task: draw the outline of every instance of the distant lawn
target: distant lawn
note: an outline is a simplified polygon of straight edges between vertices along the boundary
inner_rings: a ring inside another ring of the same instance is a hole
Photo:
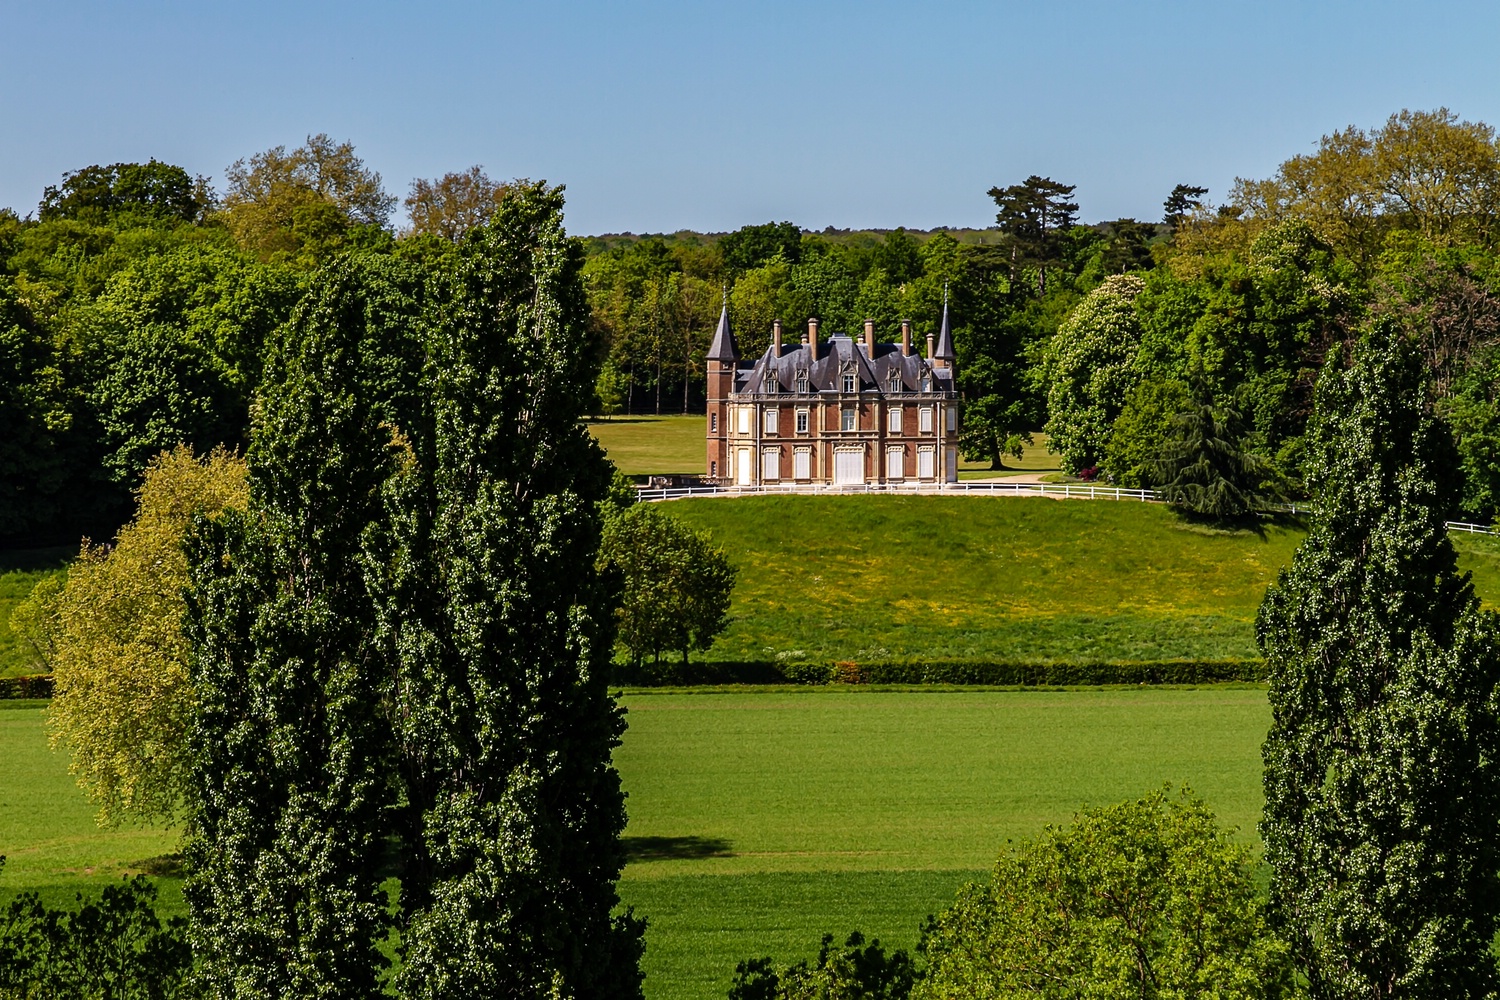
[[[621,416],[589,423],[589,429],[622,473],[634,477],[653,475],[703,475],[706,470],[706,418],[700,414],[685,416]]]
[[[1186,658],[1220,659],[1257,657],[1252,624],[1265,590],[1304,536],[1294,527],[1268,525],[1263,535],[1217,533],[1185,524],[1162,505],[1115,501],[1066,501],[1040,498],[908,496],[760,496],[671,501],[667,510],[718,539],[740,571],[732,612],[735,621],[707,655],[713,660],[920,660],[1123,661]],[[1455,534],[1461,567],[1473,571],[1477,592],[1491,605],[1500,604],[1500,537]]]
[[[626,846],[633,856],[619,888],[624,901],[649,920],[646,994],[649,1000],[722,999],[738,960],[767,953],[782,962],[811,957],[825,930],[842,937],[856,927],[896,947],[913,947],[922,918],[947,904],[962,881],[983,876],[1007,839],[1035,834],[1046,822],[1065,822],[1081,804],[1119,801],[1171,781],[1189,783],[1251,843],[1261,802],[1259,748],[1270,720],[1263,688],[1158,689],[1054,692],[869,692],[845,689],[733,694],[627,693],[629,728],[615,757],[629,798]],[[0,900],[19,889],[36,888],[57,906],[175,849],[174,831],[97,829],[92,809],[66,773],[66,757],[47,751],[42,709],[0,702],[0,853],[10,857],[0,880]],[[179,878],[159,878],[166,911],[182,912]]]

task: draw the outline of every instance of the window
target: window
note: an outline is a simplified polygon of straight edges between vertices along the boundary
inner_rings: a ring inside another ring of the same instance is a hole
[[[811,480],[811,450],[807,448],[797,448],[794,454],[794,478],[800,480]]]
[[[710,478],[717,478],[718,474],[717,461],[710,461]]]
[[[952,432],[956,431],[957,419],[957,407],[946,407],[946,427],[947,431]]]
[[[763,480],[773,481],[779,479],[780,469],[780,448],[771,448],[763,450],[763,463],[762,476]]]
[[[888,381],[888,391],[893,394],[903,391],[903,384],[901,376],[898,372],[892,372]]]
[[[743,434],[749,434],[751,425],[751,407],[739,407],[737,411],[738,415],[737,421],[738,425],[738,433]]]
[[[933,413],[931,407],[921,407],[919,410],[919,432],[924,433],[931,433],[933,430]]]
[[[763,391],[767,394],[776,394],[780,392],[780,384],[775,369],[770,369],[767,373],[766,377],[763,383]]]
[[[888,431],[891,433],[900,433],[902,428],[902,408],[899,406],[892,406],[888,412]]]
[[[844,374],[842,377],[842,391],[845,393],[855,393],[857,390],[857,376],[853,374]]]
[[[887,479],[898,480],[904,478],[904,448],[889,448],[887,452]]]
[[[775,407],[764,410],[764,432],[769,435],[773,435],[778,432],[779,410]]]
[[[718,431],[717,412],[710,414],[710,433],[715,435]]]
[[[804,434],[808,433],[809,427],[809,411],[805,409],[800,409],[796,411],[795,422],[796,433],[800,434]]]
[[[929,374],[922,378],[921,386],[923,392],[933,392],[933,377]]]
[[[935,477],[935,449],[930,447],[918,449],[918,477],[924,479],[931,479]]]
[[[855,408],[851,407],[844,407],[841,412],[841,430],[846,431],[852,431],[857,429],[857,412]]]
[[[800,394],[806,394],[810,391],[809,376],[808,370],[804,369],[799,369],[796,373],[796,391]]]

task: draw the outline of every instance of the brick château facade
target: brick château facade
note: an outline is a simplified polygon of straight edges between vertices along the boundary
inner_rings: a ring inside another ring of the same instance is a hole
[[[861,341],[839,333],[820,343],[817,320],[811,320],[800,344],[784,344],[780,320],[774,324],[771,345],[760,358],[741,362],[725,307],[708,354],[707,471],[708,479],[724,485],[863,484],[917,485],[956,481],[960,398],[955,390],[952,337],[946,302],[939,333],[927,337],[926,358],[913,350],[910,322],[903,322],[901,344],[876,343],[873,321],[866,321]]]

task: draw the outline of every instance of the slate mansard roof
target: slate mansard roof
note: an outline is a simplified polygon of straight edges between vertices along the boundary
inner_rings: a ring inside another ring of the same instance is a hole
[[[809,392],[840,392],[842,387],[842,376],[851,371],[858,376],[859,391],[877,390],[883,394],[892,392],[891,379],[893,374],[900,377],[899,393],[923,393],[922,381],[927,375],[933,379],[931,392],[948,393],[954,390],[952,368],[936,367],[916,353],[902,355],[900,344],[876,344],[874,359],[867,357],[860,343],[843,334],[835,334],[819,345],[818,358],[814,361],[808,344],[785,344],[778,358],[773,345],[750,367],[736,371],[733,392],[737,394],[766,395],[792,394],[798,392],[798,372],[807,371]]]

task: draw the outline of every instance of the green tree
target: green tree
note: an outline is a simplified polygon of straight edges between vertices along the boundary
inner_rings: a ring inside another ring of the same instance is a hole
[[[380,866],[397,786],[390,715],[395,668],[380,635],[378,612],[393,548],[386,504],[392,478],[411,465],[412,442],[423,441],[421,377],[426,315],[426,274],[380,256],[350,256],[324,270],[272,346],[249,450],[249,509],[211,523],[199,518],[188,550],[191,573],[186,630],[198,703],[191,740],[195,808],[186,852],[191,873],[185,885],[195,952],[207,992],[244,998],[365,997],[376,995],[387,961],[382,951],[392,920]]]
[[[1164,222],[1174,235],[1194,211],[1200,210],[1203,205],[1203,198],[1208,194],[1209,188],[1178,183],[1172,190],[1164,203]]]
[[[686,664],[690,649],[707,650],[729,624],[728,609],[737,570],[707,533],[692,531],[655,505],[641,504],[628,508],[606,522],[600,553],[600,567],[616,569],[624,578],[624,591],[617,614],[620,640],[638,666],[648,654],[658,663],[664,650],[679,650]]]
[[[277,258],[313,263],[328,257],[334,252],[372,236],[359,230],[383,231],[397,200],[382,189],[380,173],[367,169],[350,142],[336,142],[324,133],[308,137],[304,145],[290,152],[280,145],[230,165],[225,172],[228,186],[222,200],[226,225],[241,248],[266,260]]]
[[[1062,260],[1061,235],[1077,220],[1078,204],[1069,200],[1076,187],[1032,174],[1022,183],[1004,187],[992,187],[988,193],[998,207],[996,222],[1004,236],[1011,255],[1011,281],[1018,281],[1022,267],[1036,267],[1038,274],[1038,292],[1044,296],[1047,291],[1047,271]]]
[[[1232,402],[1217,403],[1201,397],[1173,416],[1151,464],[1151,481],[1160,487],[1161,494],[1178,512],[1226,523],[1242,521],[1265,509],[1274,497],[1274,486],[1266,487],[1273,474],[1269,461],[1246,449],[1244,419]]]
[[[745,226],[720,238],[719,247],[725,267],[733,274],[761,266],[778,255],[792,265],[800,260],[802,229],[793,223],[784,221],[780,223],[770,222],[760,225]]]
[[[462,172],[450,172],[435,180],[417,179],[412,181],[409,193],[404,202],[410,221],[409,234],[435,236],[456,243],[470,230],[486,222],[493,214],[509,186],[492,180],[476,165]]]
[[[64,378],[51,345],[19,303],[7,280],[0,278],[0,538],[27,539],[56,528],[60,506],[67,507],[67,487],[73,483],[65,443],[74,417]]]
[[[867,942],[862,933],[854,931],[846,939],[842,950],[835,948],[833,935],[825,933],[816,957],[811,965],[805,960],[776,971],[769,957],[738,962],[735,978],[728,992],[728,1000],[907,1000],[918,977],[918,968],[907,952],[899,949],[888,954],[877,939]]]
[[[1141,327],[1133,303],[1145,283],[1135,275],[1113,276],[1087,296],[1070,314],[1049,346],[1046,364],[1049,448],[1061,455],[1064,471],[1073,472],[1097,465],[1115,419],[1139,376],[1133,364],[1141,342]]]
[[[1443,522],[1459,497],[1452,437],[1428,407],[1429,380],[1416,347],[1386,324],[1357,343],[1348,368],[1336,352],[1325,366],[1308,435],[1314,515],[1308,536],[1268,592],[1257,621],[1257,638],[1268,662],[1273,723],[1264,748],[1266,805],[1261,830],[1271,874],[1271,910],[1316,998],[1490,996],[1498,984],[1492,947],[1500,905],[1500,858],[1494,833],[1500,815],[1499,736],[1494,698],[1500,674],[1495,617],[1481,610],[1466,574],[1461,575]]]
[[[623,865],[624,798],[610,758],[625,724],[607,689],[615,590],[595,568],[602,525],[599,504],[610,493],[611,468],[582,423],[597,375],[600,354],[590,337],[580,246],[562,230],[563,191],[536,184],[515,187],[492,219],[461,244],[430,343],[431,445],[415,437],[418,460],[389,484],[388,503],[396,540],[377,633],[397,658],[396,731],[410,820],[401,903],[407,911],[397,992],[415,1000],[500,996],[640,997],[643,921],[613,913],[619,901],[614,887]]]
[[[1172,434],[1174,419],[1192,405],[1192,397],[1187,385],[1176,379],[1145,378],[1127,393],[1121,410],[1111,427],[1101,458],[1101,467],[1116,484],[1134,489],[1149,488],[1157,482],[1153,464]]]
[[[212,207],[213,197],[204,178],[194,179],[182,168],[151,159],[147,164],[119,163],[103,166],[94,165],[66,173],[60,185],[46,187],[38,212],[41,222],[68,219],[99,225],[164,222],[170,223],[193,222]]]
[[[138,490],[136,515],[110,546],[84,546],[59,592],[39,587],[17,610],[16,617],[54,675],[55,693],[47,714],[53,746],[70,751],[70,770],[98,808],[101,825],[126,820],[174,822],[186,804],[191,763],[187,740],[195,701],[188,673],[189,649],[180,629],[189,572],[182,541],[194,516],[216,517],[246,505],[244,462],[235,455],[217,450],[198,462],[188,447],[154,457]]]
[[[930,923],[923,937],[928,966],[912,993],[920,998],[1042,997],[1164,997],[1224,1000],[1261,1000],[1289,995],[1292,980],[1286,945],[1269,932],[1257,898],[1251,852],[1220,828],[1205,804],[1185,791],[1176,797],[1159,790],[1139,800],[1080,812],[1068,828],[1049,827],[1038,837],[1021,843],[1001,857],[990,881],[962,888],[955,904]]]

